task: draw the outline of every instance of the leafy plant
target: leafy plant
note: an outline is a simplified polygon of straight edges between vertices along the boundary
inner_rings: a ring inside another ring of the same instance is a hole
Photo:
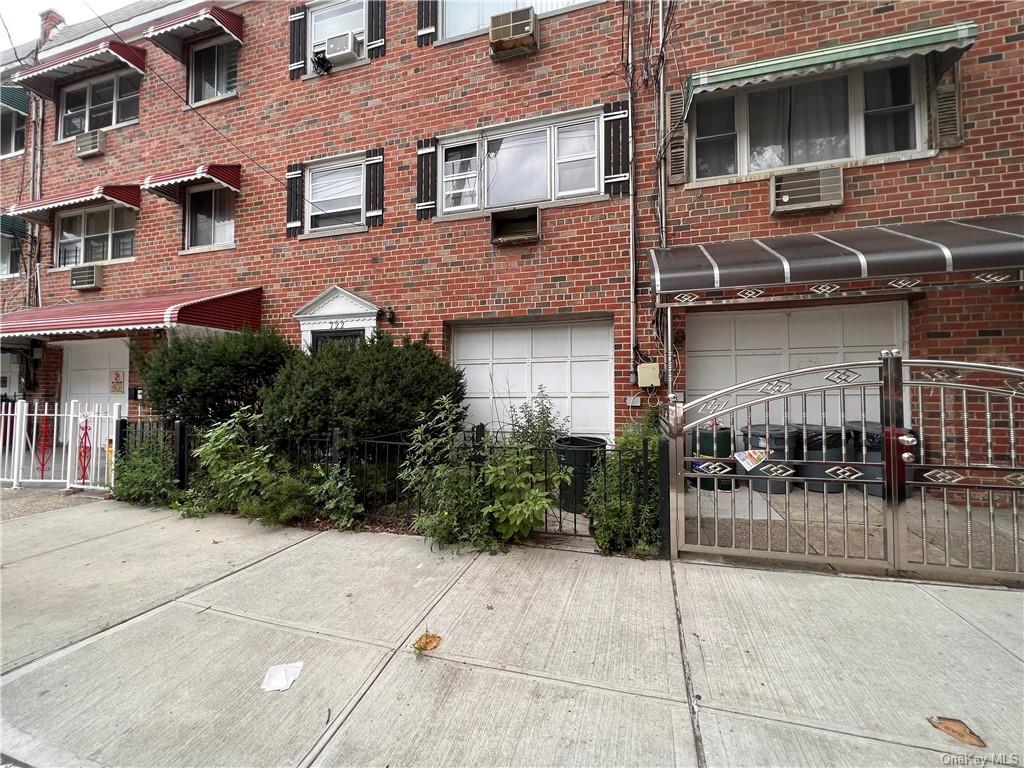
[[[485,502],[478,478],[476,448],[463,437],[462,429],[467,410],[458,405],[454,398],[446,395],[438,399],[431,410],[424,414],[413,431],[410,446],[399,476],[410,494],[418,499],[418,509],[412,529],[432,539],[440,546],[463,543],[490,549],[496,548],[496,542],[483,510]]]
[[[559,438],[569,435],[569,423],[567,417],[558,415],[543,385],[539,385],[533,399],[519,406],[512,406],[509,410],[509,417],[511,428],[510,441],[519,445],[527,445],[540,449],[548,448]]]
[[[530,445],[518,445],[510,447],[493,446],[484,467],[485,486],[491,494],[491,502],[482,511],[493,520],[499,536],[504,540],[525,537],[534,529],[544,522],[545,516],[552,503],[552,497],[546,489],[560,482],[569,482],[572,473],[567,469],[548,470],[538,469],[537,458]]]
[[[172,419],[181,419],[198,426],[204,426],[225,420],[243,405],[259,410],[262,400],[261,391],[272,383],[283,365],[298,354],[294,347],[274,331],[265,329],[257,332],[245,331],[239,333],[194,335],[172,334],[162,343],[143,355],[140,370],[146,401],[154,411]]]
[[[660,502],[658,451],[659,434],[655,414],[639,425],[626,428],[616,441],[615,449],[604,453],[602,461],[594,468],[585,498],[585,507],[593,523],[595,542],[603,552],[630,552],[640,555],[656,554],[661,548],[660,525]],[[646,467],[643,457],[644,441],[649,446]]]
[[[174,478],[173,450],[170,441],[157,434],[150,434],[130,450],[122,453],[117,459],[113,490],[115,498],[137,504],[167,506],[179,499],[182,494]]]
[[[427,345],[425,340],[396,342],[390,335],[382,332],[369,341],[356,344],[326,344],[310,355],[298,355],[285,366],[265,394],[264,404],[265,424],[268,436],[276,444],[320,437],[339,428],[343,434],[361,437],[411,432],[422,412],[429,410],[438,397],[445,395],[459,403],[465,395],[464,375]]]
[[[313,513],[312,501],[310,487],[300,479],[285,471],[279,471],[273,480],[260,488],[259,493],[242,499],[238,505],[239,516],[259,519],[265,525],[281,524],[283,525],[303,520]]]
[[[309,495],[313,503],[320,509],[342,530],[354,527],[364,512],[364,506],[358,502],[356,491],[348,468],[341,465],[333,465],[326,467],[316,464],[313,468],[313,478],[309,490]]]

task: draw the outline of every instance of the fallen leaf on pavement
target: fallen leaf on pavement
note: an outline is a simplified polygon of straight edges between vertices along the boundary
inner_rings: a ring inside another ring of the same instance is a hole
[[[987,746],[985,742],[968,726],[962,721],[958,719],[937,716],[928,718],[928,722],[934,727],[942,731],[962,743],[977,747],[983,748]]]
[[[438,646],[441,640],[441,636],[425,633],[414,643],[413,647],[417,655],[426,652],[435,650]]]

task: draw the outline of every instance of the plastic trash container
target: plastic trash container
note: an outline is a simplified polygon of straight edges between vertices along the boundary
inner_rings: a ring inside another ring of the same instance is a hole
[[[843,461],[843,452],[845,444],[847,460],[852,460],[853,456],[850,450],[848,430],[844,427],[826,426],[808,424],[798,429],[798,439],[802,446],[804,461],[839,463]],[[825,471],[831,467],[822,464],[804,464],[799,467],[798,475],[803,478],[813,478],[832,479]],[[804,486],[805,490],[815,492],[842,493],[844,483],[838,482],[815,482],[805,481]],[[806,443],[803,442],[806,431]]]
[[[848,459],[852,462],[857,463],[864,462],[881,464],[883,460],[882,445],[882,426],[880,422],[869,421],[863,422],[855,420],[846,422],[845,426],[851,435],[851,450],[848,454]],[[862,467],[863,480],[882,480],[884,475],[884,467]],[[870,496],[884,496],[884,488],[882,484],[862,486]]]
[[[559,499],[561,508],[576,515],[585,511],[585,499],[593,467],[599,454],[605,450],[607,444],[602,438],[572,436],[558,439],[554,444],[558,465],[563,468],[569,468],[571,472],[571,482],[559,484]]]
[[[732,457],[732,430],[727,427],[699,428],[692,433],[691,444],[691,454],[701,459],[691,462],[691,467],[694,472],[701,472],[700,467],[706,463],[711,464],[720,459],[728,459],[725,463],[732,467],[731,473],[735,475],[737,462]],[[735,478],[715,478],[710,475],[699,479],[699,488],[706,490],[732,490],[735,486]],[[698,478],[691,477],[689,481],[691,485],[697,485]]]
[[[802,457],[801,446],[799,440],[799,430],[792,426],[773,424],[756,424],[742,427],[740,431],[744,450],[767,450],[768,455],[764,463],[746,472],[752,476],[766,476],[761,467],[766,464],[786,459],[788,453],[788,461],[799,461]],[[763,493],[785,493],[792,483],[784,480],[768,480],[750,479],[751,490]]]

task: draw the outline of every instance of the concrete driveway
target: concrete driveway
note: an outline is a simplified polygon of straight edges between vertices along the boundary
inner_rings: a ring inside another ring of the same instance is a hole
[[[417,537],[269,529],[233,518],[182,520],[170,513],[103,502],[1,522],[3,562],[3,753],[31,765],[265,765],[949,765],[950,755],[1022,754],[1023,603],[1021,593],[694,564],[643,562],[551,548],[519,547],[499,556],[439,551]],[[986,741],[986,748],[966,747],[926,723],[932,715],[961,718]],[[303,661],[302,673],[288,691],[265,693],[259,686],[268,665]],[[410,647],[424,631],[442,636],[437,650],[418,656]]]

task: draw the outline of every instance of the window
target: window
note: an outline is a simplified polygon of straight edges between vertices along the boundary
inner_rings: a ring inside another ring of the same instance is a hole
[[[366,338],[365,332],[361,328],[356,330],[326,331],[313,331],[311,337],[312,342],[311,346],[311,350],[315,352],[325,346],[336,343],[354,344],[358,344]]]
[[[315,53],[326,50],[328,39],[351,31],[360,42],[364,39],[365,19],[365,0],[349,0],[351,1],[313,7],[309,13],[309,49],[311,58]]]
[[[537,15],[555,12],[575,5],[584,0],[442,0],[442,28],[444,37],[449,38],[483,31],[489,29],[491,16],[526,7],[532,7]]]
[[[19,274],[20,250],[20,241],[12,235],[4,234],[0,236],[0,276],[9,276]]]
[[[124,74],[106,77],[65,89],[62,94],[61,125],[61,137],[66,138],[97,129],[121,124],[137,119],[139,108],[139,93],[140,75],[133,72]]]
[[[314,167],[308,170],[307,231],[346,226],[359,226],[363,224],[363,196],[364,186],[363,173],[364,167],[362,162],[349,162],[349,164]]]
[[[186,238],[187,248],[194,248],[215,245],[230,244],[234,242],[234,222],[235,192],[215,185],[189,188],[187,199]]]
[[[239,45],[236,41],[221,39],[194,47],[191,53],[191,75],[190,98],[192,104],[197,104],[213,99],[235,94],[237,90],[237,61]]]
[[[72,212],[57,216],[57,266],[66,266],[132,257],[134,252],[134,238],[137,216],[137,211],[122,207],[105,207]]]
[[[489,131],[471,140],[455,140],[441,147],[442,156],[441,193],[443,213],[516,205],[595,193],[600,189],[601,175],[599,156],[598,118],[590,118],[585,120],[518,130]]]
[[[3,106],[0,110],[0,157],[24,151],[25,143],[25,128],[26,120],[23,114]]]
[[[699,180],[916,150],[921,142],[919,95],[924,89],[917,83],[923,71],[918,64],[910,62],[883,68],[854,70],[844,75],[812,79],[780,87],[756,87],[724,95],[712,95],[698,99],[694,106],[692,141],[694,177]]]

